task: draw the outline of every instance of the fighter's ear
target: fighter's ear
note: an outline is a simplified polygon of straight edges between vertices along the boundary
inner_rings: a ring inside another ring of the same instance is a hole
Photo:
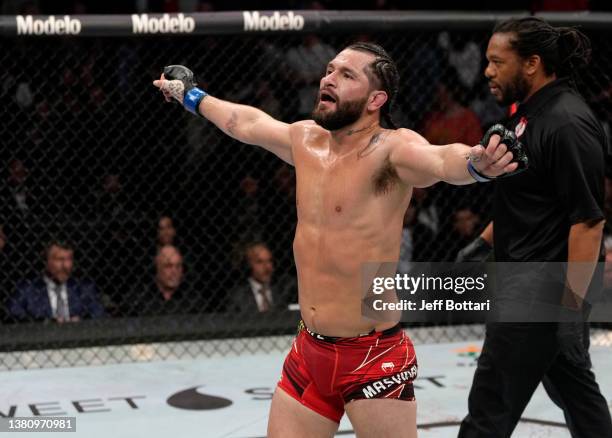
[[[388,100],[388,96],[386,92],[382,90],[375,90],[370,95],[368,106],[368,110],[375,111],[381,108]]]

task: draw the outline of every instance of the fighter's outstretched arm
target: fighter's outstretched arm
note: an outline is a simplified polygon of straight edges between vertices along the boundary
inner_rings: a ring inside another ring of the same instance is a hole
[[[290,125],[275,119],[259,109],[250,106],[238,104],[222,100],[209,95],[197,87],[192,72],[184,66],[167,66],[159,80],[154,80],[153,85],[161,89],[168,102],[174,98],[187,109],[206,118],[228,135],[244,143],[260,146],[270,151],[289,164],[293,164],[293,160],[291,146]]]
[[[472,183],[479,180],[492,179],[501,175],[514,172],[518,167],[518,163],[513,162],[513,153],[509,152],[505,144],[500,143],[501,136],[494,134],[487,138],[486,147],[479,145],[473,147],[458,143],[440,146],[431,145],[423,137],[412,131],[400,129],[390,155],[390,162],[395,168],[401,180],[408,185],[419,187],[426,187],[441,181],[456,185],[463,185]]]
[[[272,152],[288,163],[293,164],[290,133],[290,125],[275,119],[264,112],[251,106],[236,104],[209,96],[199,104],[199,112],[228,135],[244,143],[258,145]]]

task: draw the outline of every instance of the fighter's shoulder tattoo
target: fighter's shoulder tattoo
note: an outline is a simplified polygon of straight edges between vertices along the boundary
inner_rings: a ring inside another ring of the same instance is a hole
[[[384,142],[388,135],[389,131],[385,130],[378,132],[374,133],[365,147],[358,152],[358,160],[368,155],[374,151],[376,147],[380,145]]]

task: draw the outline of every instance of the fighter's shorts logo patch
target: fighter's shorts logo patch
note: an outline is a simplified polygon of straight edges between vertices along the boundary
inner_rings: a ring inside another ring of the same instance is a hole
[[[518,139],[522,134],[523,134],[526,128],[528,122],[526,118],[522,116],[515,128],[515,133]]]
[[[384,362],[383,364],[382,362],[381,368],[383,372],[392,372],[394,368],[394,363],[392,362]]]

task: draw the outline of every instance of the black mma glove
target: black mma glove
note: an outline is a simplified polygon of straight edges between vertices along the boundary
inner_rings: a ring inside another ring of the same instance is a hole
[[[500,142],[507,146],[508,151],[512,152],[513,156],[511,162],[517,162],[518,166],[516,170],[499,176],[498,178],[508,177],[522,172],[527,169],[529,164],[527,155],[526,155],[524,146],[517,138],[515,133],[505,128],[505,126],[501,124],[495,124],[487,130],[479,144],[486,148],[490,140],[493,135],[499,135],[501,138]],[[481,173],[475,168],[470,160],[468,163],[468,169],[473,178],[479,182],[488,182],[497,178],[494,177],[489,177]]]
[[[165,66],[163,72],[165,80],[163,82],[161,89],[164,93],[168,93],[172,97],[180,103],[189,111],[196,115],[200,115],[198,108],[202,99],[208,95],[204,90],[197,88],[195,78],[193,72],[185,66],[177,65]]]

